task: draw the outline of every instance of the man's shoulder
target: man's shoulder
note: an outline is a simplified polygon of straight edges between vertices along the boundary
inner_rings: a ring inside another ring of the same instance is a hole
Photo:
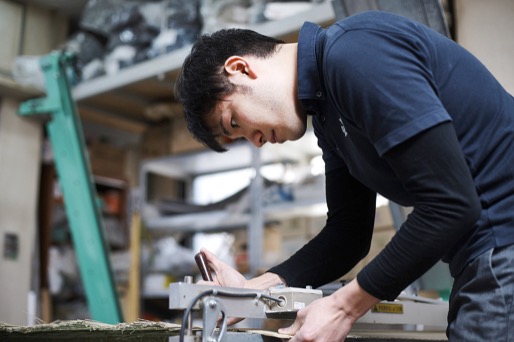
[[[358,13],[345,18],[343,18],[337,21],[336,24],[344,24],[348,26],[361,24],[359,25],[381,26],[388,23],[395,22],[410,21],[410,19],[400,15],[389,12],[383,11],[373,10]]]
[[[416,31],[419,23],[417,23],[410,19],[400,15],[384,11],[365,11],[339,20],[328,29],[334,33],[342,30],[346,32],[353,31],[365,31],[369,33],[386,32],[393,34],[397,33],[410,35]]]

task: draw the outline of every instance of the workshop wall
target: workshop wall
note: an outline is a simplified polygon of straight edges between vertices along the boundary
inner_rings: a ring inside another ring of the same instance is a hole
[[[514,1],[510,0],[480,1],[481,0],[455,0],[456,14],[456,39],[458,43],[462,45],[470,51],[484,63],[510,94],[514,94],[514,40],[512,35],[514,31]]]
[[[15,114],[20,103],[15,99],[2,97],[0,107],[0,166],[0,188],[2,192],[0,199],[0,278],[2,282],[2,289],[0,293],[0,321],[16,324],[27,324],[29,313],[35,314],[35,301],[29,306],[29,298],[33,269],[33,261],[36,257],[34,249],[37,223],[37,198],[40,167],[40,156],[42,136],[42,128],[37,122],[24,119]]]
[[[37,275],[34,265],[38,262],[35,249],[37,218],[37,201],[39,189],[40,161],[43,138],[43,130],[40,122],[19,117],[16,113],[21,99],[34,96],[35,92],[22,89],[13,83],[11,75],[12,65],[17,55],[39,55],[47,53],[65,39],[67,32],[67,19],[53,11],[12,1],[0,0],[0,52],[0,166],[0,186],[2,193],[0,200],[0,279],[2,279],[2,290],[0,294],[0,321],[16,324],[26,324],[36,317],[36,299],[32,283]]]
[[[49,52],[65,41],[68,33],[68,18],[60,14],[55,11],[32,5],[28,5],[6,0],[0,0],[0,36],[0,66],[0,75],[9,76],[11,72],[13,62],[18,55],[41,55]]]

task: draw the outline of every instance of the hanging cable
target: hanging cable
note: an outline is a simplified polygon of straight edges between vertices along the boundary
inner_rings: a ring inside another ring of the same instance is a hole
[[[228,292],[224,291],[220,291],[216,289],[211,289],[200,293],[195,297],[193,299],[184,312],[180,330],[179,341],[184,342],[184,339],[186,327],[186,323],[191,312],[193,308],[197,301],[206,296],[212,295],[221,297],[236,298],[254,298],[258,300],[261,299],[265,299],[279,303],[283,300],[264,294],[255,292],[241,293]]]

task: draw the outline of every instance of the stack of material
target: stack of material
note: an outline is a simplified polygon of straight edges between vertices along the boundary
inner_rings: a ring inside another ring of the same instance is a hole
[[[86,320],[74,320],[70,321],[63,321],[46,324],[41,324],[31,327],[17,326],[0,323],[0,341],[70,341],[78,342],[93,341],[97,342],[110,341],[157,341],[168,342],[169,336],[178,336],[180,329],[180,325],[171,323],[144,321],[142,320],[131,323],[122,323],[114,325]],[[443,333],[417,332],[393,331],[385,332],[376,330],[365,332],[356,332],[349,336],[345,341],[374,342],[434,342],[447,341]],[[256,334],[262,337],[262,341],[275,342],[288,341],[288,336],[268,331],[241,329],[229,329],[230,332],[240,332]]]

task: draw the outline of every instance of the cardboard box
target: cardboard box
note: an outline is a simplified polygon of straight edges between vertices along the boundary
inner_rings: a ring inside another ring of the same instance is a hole
[[[172,154],[184,153],[185,152],[197,151],[206,148],[203,144],[194,139],[190,132],[188,131],[185,120],[182,118],[177,118],[172,121],[171,144],[171,150]]]
[[[125,151],[121,148],[109,144],[96,142],[88,146],[89,157],[93,174],[117,179],[125,179]]]
[[[156,158],[166,156],[172,154],[170,138],[172,134],[172,126],[170,122],[166,122],[166,123],[148,128],[143,135],[141,147],[142,159]]]
[[[143,134],[142,151],[143,159],[152,158],[156,158],[176,154],[198,151],[206,148],[203,144],[195,140],[188,130],[184,118],[178,117],[157,125],[150,128]]]

